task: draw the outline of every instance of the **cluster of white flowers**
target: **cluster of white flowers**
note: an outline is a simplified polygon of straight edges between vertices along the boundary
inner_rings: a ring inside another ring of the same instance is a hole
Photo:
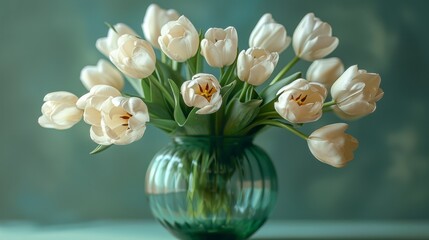
[[[150,85],[157,86],[168,104],[174,109],[173,121],[185,117],[190,117],[190,111],[180,111],[180,100],[188,107],[198,109],[194,113],[206,115],[217,112],[228,102],[232,102],[231,98],[224,98],[221,93],[228,83],[241,80],[241,91],[237,89],[235,97],[244,104],[255,98],[266,101],[255,92],[254,87],[264,84],[271,76],[279,60],[279,56],[291,43],[296,56],[270,83],[277,93],[269,102],[274,112],[261,112],[261,122],[267,125],[284,126],[307,140],[309,148],[315,157],[321,161],[336,167],[342,167],[353,158],[353,152],[358,146],[357,140],[344,132],[348,125],[344,123],[333,124],[320,128],[308,136],[296,131],[295,126],[305,123],[313,122],[321,118],[323,112],[332,110],[342,119],[356,119],[372,113],[376,107],[376,102],[382,98],[383,92],[380,87],[380,75],[361,70],[355,65],[344,71],[344,65],[338,57],[324,58],[335,50],[339,42],[337,37],[332,36],[332,27],[327,23],[322,21],[312,13],[306,14],[296,28],[292,37],[288,36],[284,26],[276,22],[270,14],[263,15],[257,23],[250,35],[249,48],[238,52],[238,35],[234,27],[208,29],[201,39],[191,20],[173,10],[165,10],[152,3],[147,10],[142,23],[142,28],[145,40],[141,38],[129,27],[122,23],[115,24],[109,30],[107,36],[96,41],[96,48],[110,60],[113,65],[104,60],[99,60],[97,66],[87,66],[82,69],[80,77],[83,85],[90,91],[79,98],[69,92],[53,92],[45,96],[39,124],[45,128],[66,129],[71,127],[82,119],[91,126],[90,135],[93,141],[101,145],[120,144],[128,144],[137,140],[143,136],[149,117],[148,107],[143,101],[145,97],[125,97],[121,94],[124,84],[123,74],[128,78],[145,80],[157,77]],[[211,74],[200,72],[194,67],[190,80],[181,82],[180,91],[181,100],[174,93],[174,87],[170,90],[164,87],[172,83],[160,78],[162,72],[159,68],[154,48],[160,49],[163,56],[168,58],[172,70],[182,74],[177,68],[178,64],[187,64],[198,55],[202,56],[211,67],[232,70],[227,74],[222,74],[218,79]],[[306,79],[299,77],[279,86],[281,77],[300,59],[312,62],[307,71]],[[329,93],[332,98],[331,102],[325,102]]]

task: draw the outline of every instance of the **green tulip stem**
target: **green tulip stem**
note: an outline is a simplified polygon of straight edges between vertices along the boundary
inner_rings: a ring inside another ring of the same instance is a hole
[[[246,94],[247,90],[250,86],[251,85],[247,82],[245,82],[242,90],[239,97],[239,101],[242,101],[244,98]]]
[[[330,107],[337,104],[335,100],[332,100],[323,104],[323,112],[327,112],[332,110],[334,110]]]
[[[179,63],[178,62],[173,60],[172,63],[172,67],[173,71],[176,71],[177,73]]]
[[[189,75],[190,75],[189,78],[191,78],[197,73],[196,71],[196,67],[193,62],[189,59],[185,62],[187,63]]]
[[[258,118],[263,118],[261,119],[268,118],[277,117],[280,115],[275,111],[272,111],[268,112],[260,113],[258,116]]]
[[[222,79],[224,77],[225,71],[225,67],[218,68],[220,69],[220,78],[218,79]]]
[[[278,121],[274,121],[272,119],[271,121],[267,121],[266,124],[269,125],[280,127],[288,130],[296,135],[301,138],[305,140],[309,139],[308,138],[308,136],[300,131],[294,128],[292,125],[284,123]]]
[[[271,82],[269,85],[272,85],[278,81],[294,66],[300,59],[300,58],[296,56],[283,68]]]
[[[203,67],[201,59],[201,55],[198,55],[196,60],[195,67],[195,74],[197,74],[203,72]]]
[[[282,122],[275,120],[262,120],[264,121],[259,121],[251,125],[250,125],[241,132],[244,132],[249,131],[255,127],[259,125],[269,125],[278,127],[286,129],[293,133],[299,137],[305,140],[309,139],[308,138],[308,136],[295,128],[290,124]]]
[[[167,61],[167,57],[165,53],[161,51],[161,61],[162,63],[166,63]]]

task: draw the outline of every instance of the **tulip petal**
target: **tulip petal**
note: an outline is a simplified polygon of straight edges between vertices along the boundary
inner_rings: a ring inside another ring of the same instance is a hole
[[[335,167],[344,167],[346,163],[350,161],[354,158],[353,153],[358,147],[358,142],[355,138],[350,135],[344,133],[348,126],[347,124],[343,123],[338,123],[325,126],[314,131],[309,137],[307,141],[310,150],[313,155],[320,161]]]
[[[274,104],[274,108],[281,117],[292,123],[304,123],[316,121],[322,117],[323,103],[327,95],[327,90],[322,84],[314,82],[310,82],[304,79],[300,78],[285,86],[278,91],[277,95],[279,95],[278,100]]]
[[[55,92],[48,93],[44,98],[45,103],[41,107],[42,116],[39,117],[38,122],[40,126],[47,128],[51,128],[61,130],[70,128],[82,119],[82,110],[76,107],[77,97],[73,94],[68,92],[62,91]]]

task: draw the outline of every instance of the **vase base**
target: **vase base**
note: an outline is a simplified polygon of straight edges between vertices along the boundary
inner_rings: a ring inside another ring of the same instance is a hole
[[[241,240],[249,238],[252,234],[262,226],[265,220],[256,221],[253,219],[249,220],[243,220],[236,222],[223,225],[218,225],[215,227],[208,227],[207,224],[182,224],[175,223],[171,224],[167,222],[160,222],[164,227],[176,237],[182,240],[220,240],[218,239],[227,240]]]

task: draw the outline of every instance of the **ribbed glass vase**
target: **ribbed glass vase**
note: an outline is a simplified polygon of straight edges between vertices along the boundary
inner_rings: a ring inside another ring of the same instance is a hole
[[[277,176],[273,165],[268,155],[259,147],[253,144],[253,138],[249,136],[243,137],[182,136],[173,138],[170,144],[158,152],[151,162],[146,175],[146,191],[152,212],[157,220],[179,239],[248,239],[266,220],[274,206],[277,194]]]

